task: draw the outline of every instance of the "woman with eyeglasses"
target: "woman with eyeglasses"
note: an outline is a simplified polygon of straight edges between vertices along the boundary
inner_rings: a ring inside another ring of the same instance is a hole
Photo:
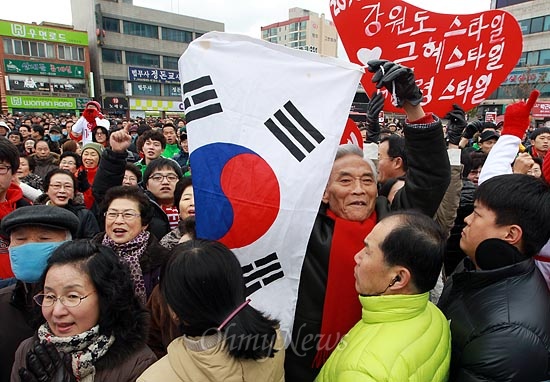
[[[35,199],[35,204],[43,204],[55,206],[67,209],[73,213],[78,217],[80,224],[75,238],[91,238],[98,234],[100,230],[97,220],[93,213],[84,206],[84,197],[77,189],[77,184],[76,179],[72,173],[67,170],[58,168],[51,171],[45,176],[44,183],[44,187],[45,193]]]
[[[179,323],[182,335],[171,342],[168,348],[168,354],[148,369],[138,378],[138,382],[161,381],[173,382],[178,381],[284,381],[284,344],[278,328],[278,321],[268,317],[251,306],[246,298],[246,292],[240,263],[232,251],[218,241],[192,240],[173,248],[161,282],[161,292],[170,309],[172,315]]]
[[[42,291],[33,298],[40,307],[44,321],[34,336],[22,342],[16,353],[11,376],[11,382],[50,381],[134,381],[157,358],[146,345],[148,314],[133,292],[132,280],[127,269],[110,249],[84,240],[76,240],[62,245],[56,249],[48,260],[46,269],[41,279]]]
[[[109,132],[105,127],[101,126],[97,126],[95,130],[92,133],[92,141],[100,144],[104,147],[108,147],[109,143]]]
[[[157,238],[147,230],[152,220],[153,212],[149,200],[138,186],[118,186],[110,189],[105,195],[103,207],[105,222],[105,232],[97,235],[93,240],[112,249],[130,269],[135,291],[141,302],[145,303],[159,279],[161,267],[166,263],[168,256],[168,251],[159,244]]]

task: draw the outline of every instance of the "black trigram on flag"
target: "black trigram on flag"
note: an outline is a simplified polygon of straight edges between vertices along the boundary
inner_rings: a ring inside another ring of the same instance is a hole
[[[276,280],[284,277],[284,275],[280,262],[275,252],[267,256],[242,267],[244,280],[245,280],[246,291],[246,295],[249,296],[259,289],[268,285]]]
[[[184,102],[186,121],[188,122],[210,116],[210,115],[223,112],[221,105],[219,101],[210,76],[204,76],[183,84]]]
[[[298,161],[302,161],[306,155],[303,151],[304,149],[308,153],[312,152],[315,147],[323,141],[325,137],[316,129],[289,100],[281,110],[276,111],[272,118],[269,118],[264,124],[269,130],[289,151]],[[303,132],[308,134],[317,144],[313,143]],[[289,137],[289,133],[293,137],[296,143]],[[286,132],[280,128],[281,125],[286,131]],[[303,148],[300,149],[297,144]]]

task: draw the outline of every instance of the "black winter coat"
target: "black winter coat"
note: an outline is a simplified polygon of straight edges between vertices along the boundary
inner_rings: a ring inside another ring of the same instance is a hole
[[[301,272],[291,345],[287,348],[285,356],[285,379],[290,382],[296,381],[305,382],[314,380],[320,370],[311,367],[315,354],[321,328],[323,308],[328,275],[329,257],[334,227],[334,221],[326,215],[327,205],[322,205],[318,214],[310,237]],[[409,167],[404,187],[398,191],[391,205],[385,197],[378,197],[375,205],[378,221],[393,211],[414,208],[431,217],[435,214],[450,182],[450,166],[442,130],[441,123],[437,121],[428,125],[407,125],[404,130],[406,147]],[[365,238],[357,238],[360,242]]]
[[[535,266],[533,258],[512,265],[488,271],[474,270],[472,262],[466,258],[447,281],[438,305],[450,322],[452,339],[451,376],[449,381],[465,382],[484,381],[514,382],[543,381],[550,379],[550,293],[543,277]]]

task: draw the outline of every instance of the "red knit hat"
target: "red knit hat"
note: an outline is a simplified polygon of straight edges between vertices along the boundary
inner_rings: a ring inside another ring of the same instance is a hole
[[[101,111],[101,104],[100,106],[99,102],[95,101],[92,100],[92,101],[87,102],[85,106],[85,110],[88,106],[88,105],[92,105],[96,107],[98,111],[102,112]]]

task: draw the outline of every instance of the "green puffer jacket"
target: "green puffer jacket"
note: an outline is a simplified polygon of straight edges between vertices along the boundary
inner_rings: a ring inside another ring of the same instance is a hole
[[[447,381],[449,376],[451,341],[448,321],[438,308],[429,301],[429,293],[416,295],[360,296],[362,307],[362,318],[341,341],[324,366],[315,382],[374,381],[378,382],[391,381],[405,381],[432,382]]]

